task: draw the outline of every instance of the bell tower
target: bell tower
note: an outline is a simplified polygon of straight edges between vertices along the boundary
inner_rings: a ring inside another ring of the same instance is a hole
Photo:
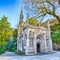
[[[19,49],[20,44],[19,46],[20,42],[19,44],[20,38],[20,36],[23,31],[24,26],[23,17],[23,13],[22,9],[21,9],[19,21],[18,27],[18,31],[17,42],[17,52]]]
[[[24,26],[23,21],[23,13],[22,9],[21,9],[19,22],[18,27],[18,33],[17,40],[19,40],[20,35],[23,31]]]
[[[22,8],[20,14],[20,19],[19,24],[23,22],[23,13]]]
[[[23,31],[24,26],[23,19],[23,12],[21,8],[20,18],[18,26],[19,36]]]

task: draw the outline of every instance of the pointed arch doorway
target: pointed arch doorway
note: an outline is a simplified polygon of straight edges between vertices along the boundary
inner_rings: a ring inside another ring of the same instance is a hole
[[[40,43],[37,43],[37,52],[40,52]]]

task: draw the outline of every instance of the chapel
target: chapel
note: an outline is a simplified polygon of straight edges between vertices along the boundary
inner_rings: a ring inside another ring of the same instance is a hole
[[[18,30],[17,43],[17,51],[20,51],[25,52],[25,55],[35,55],[39,53],[45,53],[52,52],[53,48],[52,49],[52,44],[51,36],[50,32],[51,34],[49,21],[48,20],[46,25],[47,27],[46,29],[45,25],[44,27],[42,23],[41,25],[36,27],[37,26],[33,26],[29,25],[28,21],[27,21],[25,26],[23,20],[24,17],[22,9],[20,15],[20,20],[18,26]]]

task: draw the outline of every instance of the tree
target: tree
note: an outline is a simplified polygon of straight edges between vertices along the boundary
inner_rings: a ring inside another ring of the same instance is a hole
[[[53,32],[57,32],[57,30],[59,34],[60,32],[60,24],[56,24],[52,26],[51,25],[51,29]]]
[[[32,1],[31,3],[30,0],[23,0],[23,3],[24,7],[23,5],[25,12],[26,10],[27,16],[27,18],[33,18],[31,17],[35,18],[36,16],[37,8],[36,7],[36,3],[35,5]]]
[[[52,34],[51,32],[52,41],[55,43],[60,45],[60,24],[56,24],[52,26],[51,25]]]
[[[28,1],[32,2],[37,5],[38,11],[37,9],[38,15],[38,17],[41,18],[43,18],[47,15],[53,16],[55,18],[60,22],[60,14],[55,12],[59,9],[57,8],[60,8],[60,0],[30,0]],[[43,20],[44,19],[42,19],[42,20]]]
[[[59,5],[60,4],[60,0],[58,0]]]
[[[17,38],[17,30],[19,29],[14,29],[13,33],[13,37],[16,38]]]
[[[5,16],[4,15],[0,21],[0,41],[1,45],[3,41],[4,42],[8,41],[8,39],[12,38],[13,34],[12,27],[11,29],[10,24],[7,20],[7,17]]]
[[[41,23],[37,20],[33,18],[29,18],[31,19],[28,19],[30,25],[35,26],[39,26],[40,24]]]

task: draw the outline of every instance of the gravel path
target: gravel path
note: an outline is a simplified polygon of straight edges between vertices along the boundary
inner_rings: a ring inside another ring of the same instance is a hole
[[[0,56],[15,56],[17,55],[13,52],[10,52],[6,51],[5,53]]]
[[[51,54],[45,54],[41,55],[29,56],[16,56],[18,55],[12,56],[6,56],[2,55],[0,56],[0,60],[60,60],[60,52],[58,51],[55,52]]]

